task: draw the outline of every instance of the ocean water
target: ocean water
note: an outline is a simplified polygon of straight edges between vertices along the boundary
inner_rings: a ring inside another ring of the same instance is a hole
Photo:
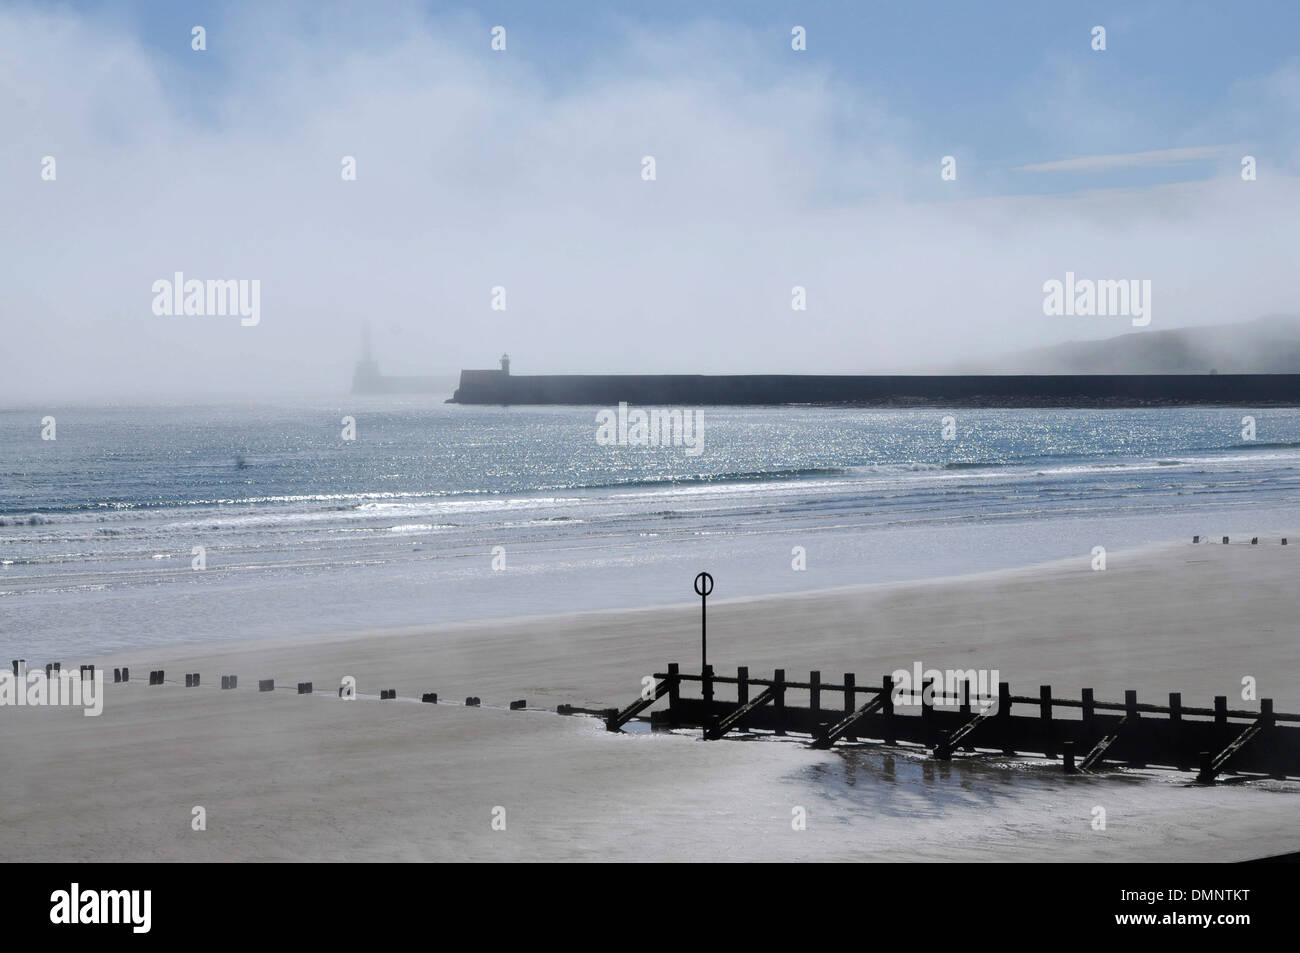
[[[714,599],[965,573],[1075,557],[1087,562],[1095,545],[1114,550],[1179,537],[1300,531],[1300,409],[1063,410],[704,408],[703,452],[693,456],[680,447],[603,446],[596,441],[596,408],[495,408],[450,406],[431,396],[344,398],[221,406],[11,408],[0,413],[0,655],[52,660],[181,642],[272,638],[367,628],[693,601],[692,578],[703,568],[715,575]],[[56,440],[43,440],[41,419],[56,418]],[[356,440],[342,440],[343,416],[356,420]],[[942,440],[943,417],[955,417],[956,439]],[[1256,418],[1256,440],[1242,438],[1245,415]],[[205,569],[193,569],[196,546],[204,550]],[[807,569],[791,568],[799,547]]]

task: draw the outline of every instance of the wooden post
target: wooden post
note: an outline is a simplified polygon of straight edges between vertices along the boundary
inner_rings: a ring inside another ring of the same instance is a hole
[[[708,731],[714,721],[713,710],[714,691],[713,676],[713,669],[711,665],[704,665],[702,672],[702,685],[703,705],[702,728],[704,732],[704,738],[708,739]]]
[[[668,663],[669,688],[668,693],[669,700],[668,723],[670,727],[677,727],[679,723],[678,715],[680,710],[680,690],[679,663]]]
[[[844,707],[846,716],[856,710],[856,682],[854,673],[844,673]],[[856,734],[851,730],[845,733],[845,740],[852,742],[857,740]]]
[[[1227,700],[1226,696],[1215,696],[1214,700],[1215,720],[1216,727],[1221,728],[1225,728],[1227,724]]]
[[[1281,780],[1286,778],[1286,771],[1282,768],[1278,749],[1273,738],[1265,736],[1258,739],[1268,746],[1265,751],[1270,755],[1269,774],[1271,778]],[[1260,720],[1265,728],[1272,728],[1275,724],[1274,706],[1271,698],[1260,699]]]
[[[960,683],[959,694],[960,711],[964,721],[969,719],[971,712],[970,693],[971,689],[970,680],[962,679]],[[967,744],[962,745],[964,751],[971,752],[975,750],[973,745]]]
[[[939,760],[946,761],[951,761],[951,754],[948,741],[949,737],[949,732],[945,730],[939,730],[937,733],[937,741],[933,751],[934,756]]]
[[[820,722],[820,695],[821,691],[819,671],[810,671],[809,678],[809,707],[812,729],[815,733]]]
[[[1049,758],[1056,758],[1056,753],[1053,722],[1053,710],[1051,685],[1041,685],[1040,690],[1040,716],[1042,721],[1044,736],[1044,753]]]
[[[921,695],[921,714],[924,733],[924,743],[931,748],[935,745],[933,711],[933,686],[935,681],[931,678],[923,679]],[[931,700],[927,704],[927,697]]]
[[[1170,720],[1176,754],[1176,767],[1180,770],[1188,770],[1184,751],[1181,693],[1172,691],[1169,695]]]
[[[1199,771],[1198,780],[1205,779],[1201,783],[1212,783],[1211,772],[1212,774],[1212,754],[1208,751],[1201,751],[1199,754]]]
[[[892,676],[886,675],[882,680],[883,701],[881,709],[884,723],[884,742],[889,745],[897,744],[894,729],[894,716],[893,695],[894,688]]]
[[[785,735],[785,669],[777,669],[774,673],[774,703],[773,701],[776,720],[775,734],[780,735]]]
[[[1010,699],[1009,682],[999,682],[998,712],[996,717],[1002,722],[1003,745],[1002,749],[1003,755],[1010,756],[1016,753],[1009,743],[1009,728],[1012,705]]]
[[[737,670],[737,701],[739,706],[742,706],[749,701],[749,675],[747,666],[740,666]],[[743,720],[736,728],[743,730],[745,727]]]
[[[1136,734],[1136,722],[1140,717],[1137,707],[1137,690],[1125,690],[1125,702],[1126,716],[1129,721],[1129,734]],[[1140,768],[1146,767],[1145,758],[1140,751],[1130,762],[1132,766]]]
[[[1081,690],[1082,704],[1082,719],[1086,730],[1090,735],[1092,731],[1095,713],[1094,690],[1091,688],[1084,688]]]
[[[1064,774],[1073,774],[1077,773],[1075,764],[1074,753],[1074,742],[1069,740],[1062,741],[1063,761]]]

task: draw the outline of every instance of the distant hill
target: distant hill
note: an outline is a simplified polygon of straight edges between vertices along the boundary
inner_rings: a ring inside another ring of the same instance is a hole
[[[1250,322],[1170,330],[1133,332],[1098,341],[1081,341],[1011,353],[999,358],[978,362],[965,362],[949,369],[955,374],[1172,374],[1235,373],[1300,373],[1300,315],[1271,315]]]

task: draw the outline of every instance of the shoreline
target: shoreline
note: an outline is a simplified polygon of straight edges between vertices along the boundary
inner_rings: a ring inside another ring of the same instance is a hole
[[[604,626],[645,623],[647,628],[660,628],[665,621],[681,637],[677,654],[660,662],[681,661],[689,670],[698,656],[699,599],[622,608],[510,616],[388,627],[349,629],[268,639],[189,642],[137,649],[77,660],[99,666],[192,663],[218,664],[224,659],[239,661],[265,656],[269,661],[284,656],[305,658],[319,650],[340,648],[399,654],[435,638],[457,642],[481,636],[511,638],[528,629],[589,632]],[[952,575],[827,587],[800,591],[709,599],[710,654],[734,655],[720,635],[754,617],[797,615],[801,607],[815,611],[829,607],[841,615],[850,606],[864,611],[882,605],[898,606],[946,592],[954,599],[965,593],[1004,589],[1092,576],[1088,553],[1070,558]],[[1129,568],[1149,572],[1154,561],[1225,549],[1220,542],[1164,541],[1107,553],[1108,567],[1099,577]],[[1253,548],[1248,542],[1232,543],[1227,550],[1244,549],[1261,553],[1281,546],[1271,534]],[[1300,534],[1287,532],[1279,534],[1300,545]],[[1295,692],[1295,707],[1300,710],[1300,691]]]

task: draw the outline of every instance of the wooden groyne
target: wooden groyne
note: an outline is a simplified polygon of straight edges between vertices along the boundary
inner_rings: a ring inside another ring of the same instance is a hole
[[[380,689],[378,696],[361,696],[356,693],[354,679],[348,684],[350,676],[345,677],[337,692],[337,698],[352,700],[364,697],[374,697],[381,701],[400,700],[396,689]],[[513,699],[505,705],[485,706],[479,696],[467,696],[462,707],[490,707],[513,711],[531,711],[526,699]],[[180,682],[166,679],[165,669],[149,670],[148,686],[178,686]],[[329,695],[329,692],[317,692],[312,681],[297,681],[293,690],[298,695]],[[220,690],[227,691],[239,689],[238,674],[220,675]],[[201,683],[201,673],[184,673],[184,688],[198,688],[212,683]],[[128,667],[114,667],[113,672],[113,684],[130,683],[130,672]],[[256,692],[271,693],[278,691],[275,678],[258,679]],[[28,674],[26,659],[13,659],[11,663],[13,674],[26,678]],[[439,704],[438,692],[422,692],[418,699],[413,697],[401,700]],[[93,678],[96,670],[95,665],[79,665],[78,677],[82,679]],[[52,662],[45,665],[45,677],[57,676],[61,670],[61,662]],[[588,711],[561,704],[559,714],[581,713]],[[459,705],[443,700],[442,705]],[[614,711],[599,712],[603,716]]]
[[[970,682],[958,682],[950,705],[928,704],[934,688],[927,680],[918,691],[898,692],[891,676],[885,676],[875,685],[859,685],[851,672],[838,683],[823,682],[819,672],[811,672],[806,681],[789,680],[780,668],[770,678],[752,677],[744,666],[733,676],[716,675],[709,665],[699,674],[683,673],[676,663],[654,676],[655,685],[629,706],[606,717],[606,729],[615,731],[666,697],[668,706],[651,714],[653,728],[702,728],[704,739],[717,740],[737,731],[806,735],[811,746],[826,749],[838,742],[871,739],[888,745],[909,744],[925,746],[934,758],[948,760],[959,750],[1035,755],[1060,760],[1066,773],[1096,772],[1109,765],[1166,767],[1197,772],[1196,781],[1210,784],[1223,772],[1300,779],[1300,714],[1276,713],[1271,699],[1260,699],[1258,711],[1228,709],[1226,696],[1215,696],[1213,708],[1184,706],[1181,693],[1170,693],[1167,704],[1139,703],[1136,691],[1126,691],[1123,703],[1100,701],[1085,687],[1077,699],[1056,696],[1049,685],[1042,685],[1037,696],[1012,695],[1008,682],[999,682],[995,703],[972,706]]]

